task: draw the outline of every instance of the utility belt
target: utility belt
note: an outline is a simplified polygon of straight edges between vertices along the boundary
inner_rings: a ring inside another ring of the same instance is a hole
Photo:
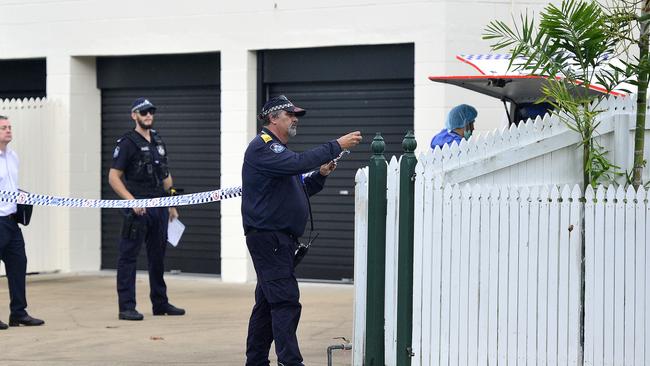
[[[261,233],[265,233],[278,232],[282,233],[286,235],[292,239],[297,242],[297,237],[291,233],[285,230],[262,230],[254,228],[251,228],[247,230],[245,234],[246,236],[250,234]]]
[[[168,195],[165,191],[163,187],[162,181],[158,184],[154,184],[150,182],[132,181],[127,181],[126,184],[127,190],[135,197],[139,199],[150,198],[163,197]]]
[[[300,263],[307,253],[311,244],[315,241],[318,236],[318,232],[312,239],[311,234],[310,234],[308,242],[305,244],[299,241],[296,236],[286,231],[282,230],[263,230],[252,228],[246,231],[245,235],[247,236],[251,234],[260,233],[264,233],[279,232],[284,234],[291,238],[297,245],[297,247],[294,253],[294,268]]]
[[[146,232],[146,220],[137,220],[137,216],[133,210],[129,208],[126,211],[121,232],[121,237],[124,239],[135,240],[139,239],[144,232]],[[184,192],[184,189],[172,187],[170,187],[168,196],[172,197]],[[162,209],[168,209],[165,207],[152,207],[151,210]],[[148,197],[144,197],[136,193],[135,197],[139,199],[144,198],[150,198]],[[165,195],[163,190],[163,195],[159,195],[161,196]]]

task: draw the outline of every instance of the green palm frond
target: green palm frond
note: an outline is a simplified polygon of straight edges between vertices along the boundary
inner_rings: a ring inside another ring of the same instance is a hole
[[[631,45],[637,41],[630,35],[639,29],[639,21],[635,13],[638,0],[614,0],[615,6],[606,7],[594,0],[563,0],[559,5],[549,4],[539,13],[537,22],[534,14],[522,13],[518,18],[512,17],[512,27],[500,20],[494,20],[487,25],[482,37],[490,42],[493,50],[508,49],[511,53],[510,69],[525,70],[529,73],[548,77],[542,88],[544,96],[539,102],[548,102],[554,107],[554,111],[569,128],[580,134],[582,143],[586,151],[585,172],[586,181],[593,182],[615,176],[617,167],[607,161],[606,154],[592,138],[598,125],[597,115],[602,111],[594,109],[594,100],[606,97],[587,92],[592,83],[600,84],[608,91],[614,90],[622,82],[634,83],[641,70],[650,72],[650,60],[626,59],[619,56],[628,56]],[[608,65],[613,57],[620,59],[622,66]]]

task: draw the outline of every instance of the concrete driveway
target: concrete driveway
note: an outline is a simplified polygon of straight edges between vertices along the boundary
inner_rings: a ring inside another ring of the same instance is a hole
[[[228,284],[215,277],[180,275],[166,275],[169,299],[172,303],[187,310],[187,315],[180,317],[152,316],[148,294],[149,288],[146,274],[138,274],[137,285],[138,310],[146,316],[141,322],[118,321],[115,285],[115,272],[103,271],[89,274],[56,274],[28,276],[27,293],[30,314],[46,321],[43,327],[11,327],[7,330],[0,330],[0,364],[9,366],[30,365],[244,365],[245,342],[248,318],[253,304],[254,284]],[[303,308],[298,337],[306,365],[327,365],[326,349],[329,345],[342,343],[336,337],[352,338],[353,285],[300,283]],[[8,322],[8,291],[5,279],[0,279],[0,317],[4,322]],[[351,351],[337,350],[334,354],[334,365],[351,365]],[[275,364],[274,348],[271,348],[271,362]]]

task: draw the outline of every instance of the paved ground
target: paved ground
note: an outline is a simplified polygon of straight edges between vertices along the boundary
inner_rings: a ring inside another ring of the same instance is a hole
[[[89,274],[65,275],[38,275],[28,276],[27,290],[30,314],[46,321],[43,327],[14,327],[0,331],[0,365],[14,366],[27,365],[243,365],[247,324],[253,298],[254,284],[225,284],[218,278],[181,275],[166,275],[171,303],[187,309],[187,315],[182,317],[152,317],[148,293],[147,277],[139,274],[137,282],[138,310],[146,316],[143,322],[118,321],[115,287],[115,273],[106,271]],[[329,345],[339,343],[334,337],[343,336],[350,339],[352,335],[353,286],[347,285],[300,283],[303,309],[298,336],[306,365],[327,365],[326,350]],[[8,319],[8,292],[5,278],[0,280],[0,316],[5,323]],[[334,365],[350,365],[351,351],[335,351]],[[272,347],[272,365],[275,359]]]

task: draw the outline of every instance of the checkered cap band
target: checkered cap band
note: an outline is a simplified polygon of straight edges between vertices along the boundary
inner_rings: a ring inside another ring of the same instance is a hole
[[[265,116],[272,112],[280,110],[284,110],[286,108],[294,107],[294,106],[291,102],[283,104],[274,106],[266,110],[262,110],[262,115]]]
[[[294,113],[299,116],[304,115],[306,111],[303,109],[294,105],[285,95],[280,95],[275,97],[270,98],[263,106],[258,118],[263,119],[271,113],[276,111],[283,110]]]
[[[156,107],[147,99],[143,98],[139,98],[134,101],[134,102],[131,109],[131,112],[134,112],[140,110],[152,109],[156,109]]]

